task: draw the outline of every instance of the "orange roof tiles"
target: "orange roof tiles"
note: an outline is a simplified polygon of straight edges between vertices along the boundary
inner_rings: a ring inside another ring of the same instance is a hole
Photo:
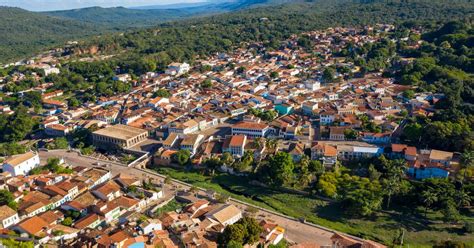
[[[234,125],[233,128],[246,129],[263,129],[268,128],[268,125],[264,123],[248,122],[241,122]]]
[[[18,225],[20,228],[26,232],[31,235],[37,235],[44,229],[42,228],[47,228],[48,224],[48,223],[39,217],[38,216],[34,216],[22,222]]]

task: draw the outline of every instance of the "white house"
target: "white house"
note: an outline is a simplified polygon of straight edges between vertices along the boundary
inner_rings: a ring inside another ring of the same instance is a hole
[[[243,135],[234,135],[230,137],[229,137],[224,141],[223,148],[223,152],[228,152],[234,156],[239,157],[243,156],[245,151],[245,145],[247,140],[247,136]]]
[[[147,219],[147,220],[143,222],[138,226],[143,230],[143,234],[146,235],[154,231],[159,230],[163,230],[161,221],[157,219]]]
[[[312,102],[308,101],[301,104],[301,108],[304,114],[307,115],[313,115],[315,110],[319,109],[318,108],[318,103],[316,102]]]
[[[192,155],[196,154],[198,148],[201,144],[204,139],[204,135],[198,134],[191,134],[186,136],[185,136],[183,140],[180,145],[180,149],[185,150],[189,150],[191,154]]]
[[[320,122],[322,125],[326,125],[330,124],[334,122],[336,117],[335,113],[329,112],[324,112],[320,114]]]
[[[199,130],[199,123],[192,119],[189,120],[183,123],[179,122],[172,122],[168,129],[168,132],[171,133],[188,134],[196,132]]]
[[[186,63],[173,63],[169,65],[167,70],[165,72],[166,74],[175,76],[180,75],[186,73],[190,70],[190,65]]]
[[[118,81],[127,82],[131,80],[132,78],[130,74],[120,74],[115,76],[114,75],[113,80]]]
[[[35,153],[31,151],[26,153],[12,156],[3,162],[3,171],[6,172],[10,172],[12,176],[24,175],[28,174],[31,170],[39,166],[40,164],[40,160],[38,154]]]
[[[20,220],[17,212],[6,205],[2,206],[0,206],[0,229],[7,228],[18,223]]]
[[[207,219],[214,223],[218,223],[225,227],[225,226],[234,224],[235,223],[242,218],[242,213],[240,209],[233,205],[223,205],[213,210],[212,210],[206,214]]]
[[[241,134],[245,135],[249,137],[266,137],[271,132],[270,127],[266,124],[262,123],[250,122],[241,122],[232,126],[232,135],[236,135]]]
[[[47,76],[51,74],[59,74],[60,72],[61,71],[57,68],[53,67],[45,67],[44,70],[45,76]]]
[[[309,80],[305,82],[305,85],[306,89],[310,90],[311,91],[315,91],[320,89],[320,82],[315,80]]]
[[[360,146],[344,145],[338,145],[337,147],[338,157],[342,160],[355,160],[365,158],[377,157],[381,155],[383,152],[383,148],[377,147],[364,147]]]

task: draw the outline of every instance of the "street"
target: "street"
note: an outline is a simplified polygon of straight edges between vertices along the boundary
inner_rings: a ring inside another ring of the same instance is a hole
[[[259,210],[256,214],[256,216],[266,216],[263,218],[274,221],[281,226],[286,229],[286,239],[291,242],[296,243],[303,243],[314,242],[320,245],[331,245],[330,237],[335,233],[314,226],[302,223],[296,220],[272,213],[271,211]],[[53,157],[63,158],[66,163],[73,166],[94,167],[98,160],[80,156],[75,152],[69,152],[61,150],[41,151],[39,153],[41,164],[45,164],[48,158]],[[107,168],[112,172],[113,176],[121,173],[128,174],[144,179],[149,178],[157,180],[164,180],[164,176],[134,168],[127,167],[114,164],[108,164]],[[188,189],[188,185],[175,180],[173,180],[172,185],[174,187],[170,187],[165,190],[165,194],[174,194],[177,188]],[[235,205],[239,208],[244,211],[250,206],[248,205],[231,199],[231,203]],[[101,164],[107,164],[106,162],[101,162]],[[206,193],[202,191],[201,193]]]

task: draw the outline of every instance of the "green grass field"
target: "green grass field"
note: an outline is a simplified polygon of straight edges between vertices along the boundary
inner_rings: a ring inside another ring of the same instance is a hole
[[[474,247],[474,235],[463,234],[462,225],[453,226],[441,223],[441,213],[430,212],[425,219],[420,208],[410,212],[378,213],[375,217],[360,219],[346,216],[339,205],[311,197],[297,194],[285,193],[249,184],[246,178],[223,174],[218,174],[213,177],[203,175],[197,172],[187,172],[171,168],[158,168],[158,172],[179,180],[204,188],[229,195],[234,198],[298,218],[304,218],[310,222],[331,228],[343,232],[378,241],[388,245],[392,244],[393,239],[397,236],[401,227],[407,230],[405,234],[405,241],[406,247],[430,247],[436,243],[448,240],[461,241]],[[472,215],[464,220],[474,221],[474,217]]]

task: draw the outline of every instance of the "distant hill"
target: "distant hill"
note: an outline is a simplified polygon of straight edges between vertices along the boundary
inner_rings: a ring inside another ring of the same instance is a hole
[[[92,25],[72,20],[62,18],[47,16],[43,14],[32,12],[17,8],[4,7],[0,7],[0,62],[8,61],[29,55],[41,49],[56,45],[69,39],[91,35],[100,34],[104,29],[96,25]]]
[[[59,11],[43,12],[45,14],[52,16],[61,17],[89,23],[97,24],[106,26],[112,29],[122,30],[134,27],[144,27],[156,25],[163,22],[176,20],[193,17],[235,11],[262,5],[291,2],[297,2],[288,0],[219,0],[192,4],[161,5],[130,8],[119,7],[109,8],[94,7],[79,9]]]
[[[153,28],[135,30],[119,35],[87,40],[79,44],[70,51],[81,51],[100,44],[102,48],[99,52],[106,54],[114,54],[122,52],[120,57],[115,57],[123,62],[125,58],[135,62],[137,58],[155,61],[159,68],[164,68],[170,61],[191,61],[195,56],[204,57],[219,52],[230,51],[240,44],[257,41],[263,42],[276,49],[280,41],[286,39],[292,35],[307,31],[340,26],[355,26],[372,25],[380,23],[415,25],[422,24],[435,26],[441,22],[461,19],[465,21],[473,16],[474,10],[471,0],[413,0],[409,1],[399,0],[390,1],[382,0],[317,0],[288,4],[266,6],[206,17],[165,23]]]
[[[290,0],[212,0],[200,4],[176,5],[171,6],[167,9],[158,8],[144,9],[132,9],[120,7],[110,8],[93,7],[80,9],[46,12],[31,12],[18,8],[0,7],[0,63],[11,62],[17,59],[25,57],[46,48],[59,45],[68,40],[82,38],[95,35],[119,31],[123,31],[135,28],[155,26],[168,21],[175,21],[193,17],[202,17],[220,13],[231,12],[253,7],[278,3],[295,2]]]
[[[188,17],[199,13],[198,11],[194,11],[191,9],[130,9],[122,7],[109,8],[93,7],[87,8],[61,11],[43,12],[43,14],[70,19],[87,23],[98,24],[105,26],[111,29],[124,29],[132,27],[141,27],[154,25],[166,21],[175,20]]]

